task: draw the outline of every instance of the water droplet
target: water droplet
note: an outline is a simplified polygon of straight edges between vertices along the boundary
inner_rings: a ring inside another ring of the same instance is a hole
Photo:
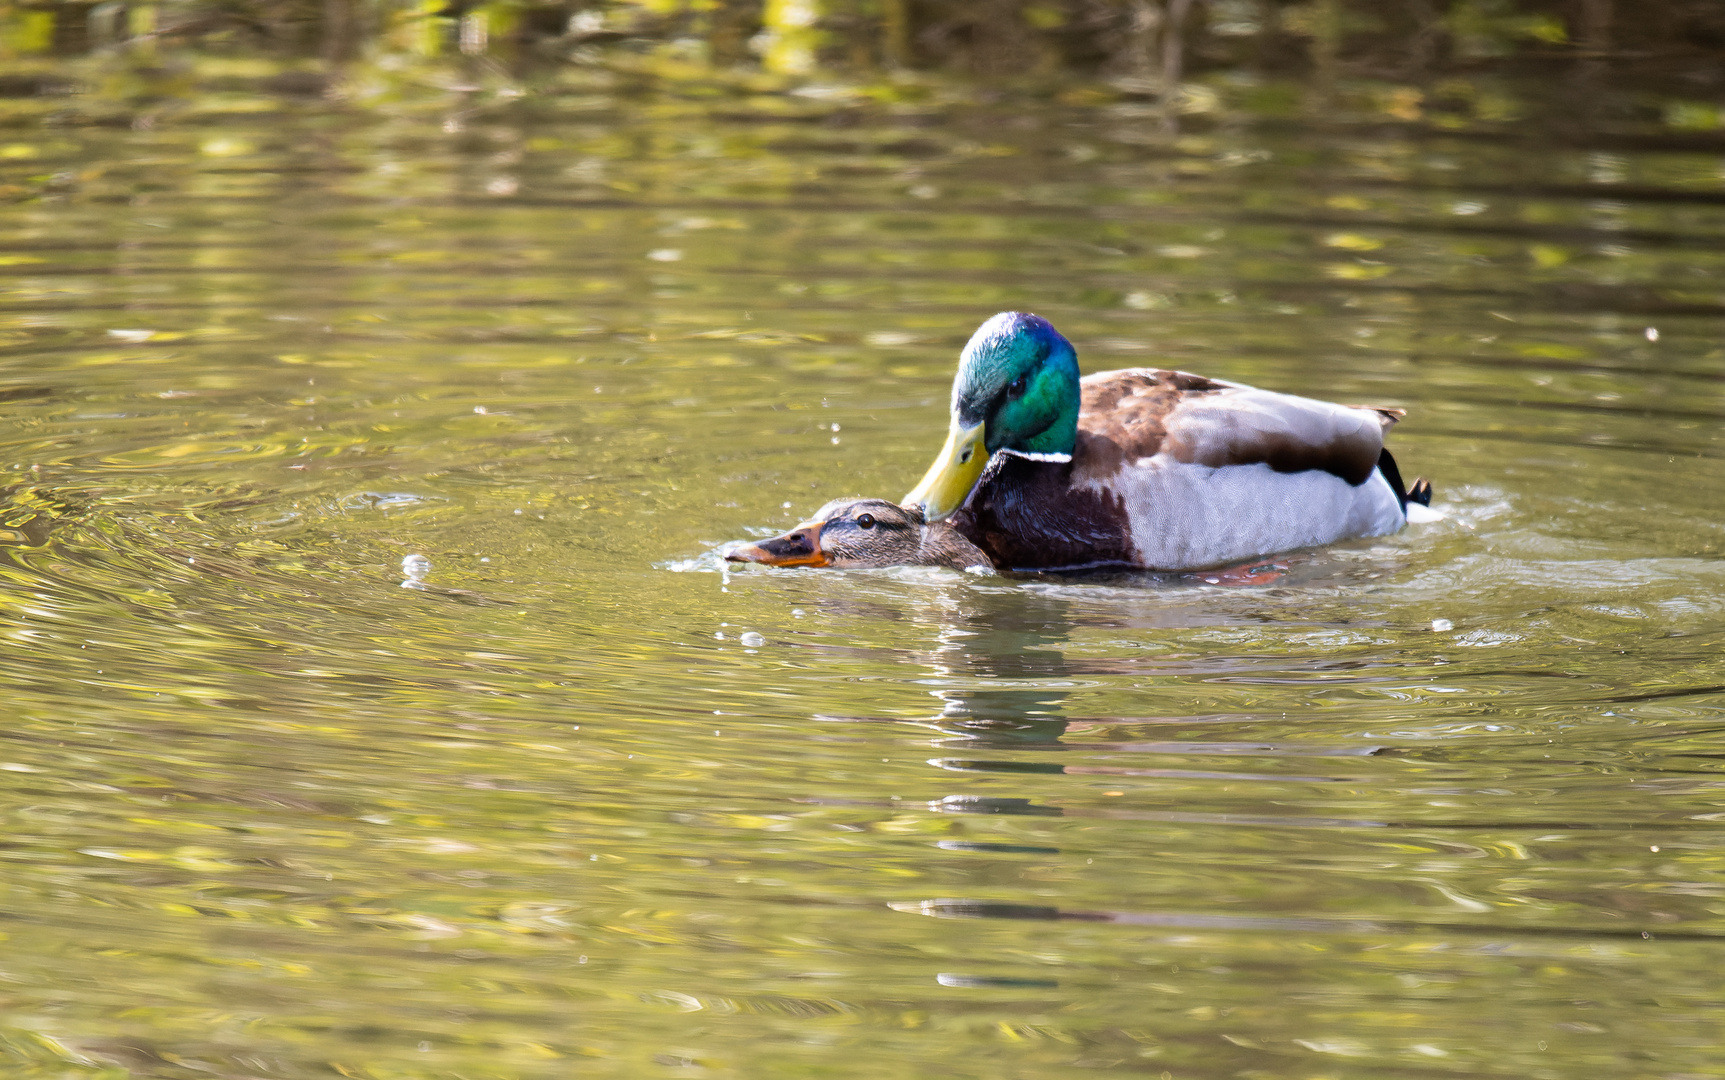
[[[1438,618],[1431,621],[1431,629],[1436,632],[1446,632],[1454,629],[1454,624],[1450,619]]]
[[[763,635],[755,632],[747,632],[742,635],[740,639],[742,645],[749,647],[759,647],[765,644],[765,639]]]

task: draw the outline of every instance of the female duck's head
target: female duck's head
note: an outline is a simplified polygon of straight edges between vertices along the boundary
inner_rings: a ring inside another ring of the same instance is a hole
[[[835,500],[818,509],[814,517],[781,536],[734,548],[726,553],[726,560],[789,567],[875,568],[902,565],[946,566],[958,569],[991,566],[985,555],[948,524],[926,525],[916,506],[902,506],[878,499],[848,498]]]
[[[903,501],[921,507],[928,521],[941,521],[962,507],[994,452],[1004,451],[1042,460],[1069,461],[1075,443],[1080,395],[1076,350],[1047,320],[1029,313],[1007,312],[992,317],[977,330],[963,350],[953,388],[949,438],[922,481]]]

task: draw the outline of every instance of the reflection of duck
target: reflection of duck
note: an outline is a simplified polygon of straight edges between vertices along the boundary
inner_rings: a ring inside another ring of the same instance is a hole
[[[1176,570],[1214,566],[1275,552],[1394,532],[1407,522],[1407,502],[1429,503],[1431,487],[1422,480],[1405,493],[1395,462],[1383,445],[1384,433],[1402,414],[1397,410],[1342,406],[1173,371],[1133,368],[1080,378],[1074,348],[1049,322],[1035,315],[1010,312],[985,322],[966,345],[954,384],[948,443],[921,483],[903,501],[920,506],[929,522],[949,520],[1002,570],[1114,565]]]

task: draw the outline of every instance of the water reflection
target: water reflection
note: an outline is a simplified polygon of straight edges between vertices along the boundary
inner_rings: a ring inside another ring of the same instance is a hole
[[[932,691],[943,704],[932,724],[976,747],[1057,744],[1067,725],[1061,711],[1068,694],[1062,685],[1069,675],[1062,647],[1071,628],[1066,603],[1034,593],[1007,589],[973,590],[951,616],[941,620],[936,636],[939,643],[931,655],[931,671],[937,680],[961,685]]]

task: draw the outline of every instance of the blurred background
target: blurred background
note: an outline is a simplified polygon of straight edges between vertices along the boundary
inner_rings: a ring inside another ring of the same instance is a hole
[[[363,104],[383,91],[376,81],[447,69],[534,86],[575,69],[603,68],[642,80],[701,80],[764,89],[813,78],[898,86],[905,95],[931,75],[1067,89],[1081,101],[1165,94],[1176,109],[1206,112],[1205,75],[1292,79],[1329,92],[1337,79],[1368,79],[1408,88],[1385,101],[1385,116],[1410,122],[1423,116],[1455,125],[1467,116],[1465,92],[1432,84],[1445,75],[1518,73],[1539,80],[1589,77],[1631,81],[1662,92],[1666,123],[1692,131],[1715,127],[1719,58],[1725,46],[1725,14],[1709,0],[1666,0],[1632,5],[1610,0],[1306,0],[977,0],[648,0],[462,3],[330,0],[168,0],[164,2],[9,0],[0,9],[0,57],[8,61],[7,96],[92,94],[135,100],[240,86]],[[99,70],[108,77],[89,84],[67,81]]]

